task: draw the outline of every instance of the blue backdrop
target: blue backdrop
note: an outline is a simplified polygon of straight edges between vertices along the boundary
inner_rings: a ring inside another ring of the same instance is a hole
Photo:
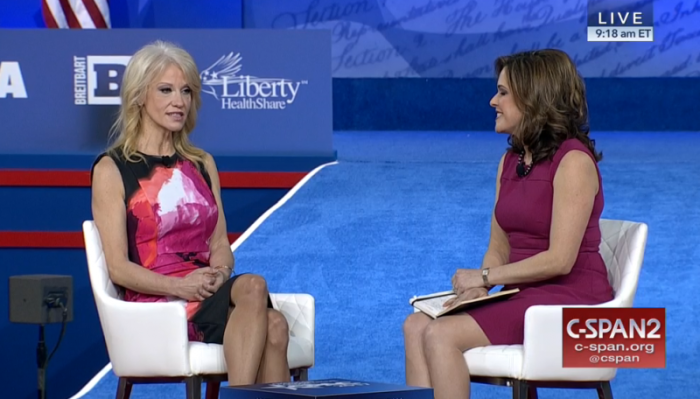
[[[495,57],[515,51],[547,47],[561,48],[571,54],[585,77],[700,77],[700,0],[654,0],[653,7],[655,24],[654,43],[589,43],[586,38],[588,0],[256,0],[110,0],[110,10],[114,28],[190,28],[327,29],[332,32],[333,76],[358,78],[381,77],[467,77],[492,78],[492,62]],[[40,1],[0,0],[0,28],[44,27],[39,10]],[[595,0],[596,3],[635,4],[640,0]]]
[[[698,127],[687,115],[697,111],[695,92],[700,91],[700,0],[313,0],[210,0],[194,2],[186,0],[111,0],[110,9],[115,28],[227,28],[305,30],[326,29],[332,34],[333,130],[491,130],[493,123],[493,112],[487,102],[495,92],[492,63],[495,57],[515,51],[548,47],[560,48],[572,55],[588,85],[592,129],[621,131],[660,130],[693,131]],[[640,2],[651,3],[655,30],[653,42],[589,42],[586,38],[589,2],[605,8],[608,4],[629,7]],[[18,2],[0,0],[0,27],[43,27],[37,1]]]
[[[178,43],[191,53],[198,65],[203,87],[202,104],[192,141],[215,155],[270,156],[332,156],[332,95],[328,31],[285,32],[270,30],[173,30],[151,29],[71,30],[32,29],[0,31],[0,118],[3,122],[3,141],[0,153],[96,153],[105,147],[108,132],[120,103],[119,92],[122,74],[131,54],[150,41],[161,39]]]
[[[493,60],[498,56],[518,51],[550,47],[560,48],[570,53],[584,77],[700,77],[700,0],[653,0],[654,26],[654,42],[640,43],[619,42],[613,43],[587,41],[588,0],[306,0],[302,1],[244,0],[244,27],[249,28],[301,29],[330,29],[333,35],[333,77],[362,77],[493,78]],[[637,0],[618,0],[611,3],[626,5],[641,3]]]

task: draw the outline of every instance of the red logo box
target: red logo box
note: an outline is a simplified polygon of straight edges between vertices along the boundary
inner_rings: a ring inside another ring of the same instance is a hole
[[[563,367],[578,368],[582,367],[619,368],[665,368],[666,359],[665,308],[563,308]]]

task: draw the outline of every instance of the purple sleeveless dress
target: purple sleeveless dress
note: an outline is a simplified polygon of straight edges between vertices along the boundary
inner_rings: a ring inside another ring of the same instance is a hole
[[[536,283],[504,286],[504,289],[519,288],[520,292],[505,300],[467,311],[480,326],[493,345],[523,344],[524,318],[526,310],[532,305],[586,305],[602,303],[613,299],[613,291],[607,276],[607,270],[599,250],[601,239],[599,220],[604,207],[604,200],[602,180],[598,171],[600,186],[576,262],[569,274]],[[532,256],[548,249],[553,205],[553,181],[558,166],[565,154],[573,150],[583,151],[595,161],[593,155],[583,143],[576,139],[569,139],[562,144],[551,161],[544,161],[535,165],[527,176],[521,178],[515,173],[519,155],[508,152],[504,160],[499,198],[495,208],[496,220],[507,235],[511,250],[509,262],[513,263]]]

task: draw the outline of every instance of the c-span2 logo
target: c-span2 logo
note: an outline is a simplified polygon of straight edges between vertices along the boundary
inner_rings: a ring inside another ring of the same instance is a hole
[[[211,95],[220,105],[221,109],[233,110],[237,109],[258,110],[282,110],[293,104],[298,97],[301,87],[309,82],[305,80],[299,81],[283,78],[260,77],[239,74],[243,68],[241,54],[232,52],[221,57],[207,68],[201,71],[200,76],[204,93]],[[75,56],[73,61],[74,73],[74,104],[79,105],[117,105],[121,104],[120,87],[124,72],[131,56],[89,56],[83,57]]]

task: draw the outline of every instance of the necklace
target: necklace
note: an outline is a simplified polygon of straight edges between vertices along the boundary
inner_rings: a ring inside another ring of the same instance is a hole
[[[533,164],[531,163],[530,165],[526,166],[524,162],[524,158],[525,152],[524,150],[519,154],[518,163],[516,167],[516,172],[519,177],[523,177],[527,176],[530,172],[532,168]]]

